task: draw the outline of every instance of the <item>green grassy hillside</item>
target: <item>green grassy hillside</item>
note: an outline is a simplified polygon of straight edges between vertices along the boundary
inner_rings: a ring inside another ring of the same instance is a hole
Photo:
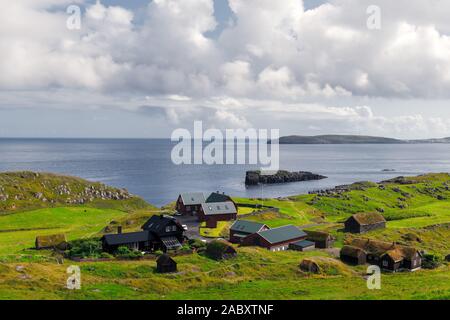
[[[139,300],[150,299],[226,299],[357,299],[450,299],[450,266],[445,266],[433,271],[420,271],[415,273],[387,274],[382,275],[382,290],[368,291],[364,275],[364,269],[349,267],[329,257],[324,261],[329,261],[324,274],[314,275],[302,272],[297,268],[301,260],[317,255],[327,257],[327,253],[278,252],[274,253],[260,248],[240,248],[236,259],[218,262],[197,254],[177,257],[179,273],[164,275],[155,273],[156,264],[154,260],[133,262],[101,262],[81,264],[82,289],[73,291],[64,288],[67,277],[66,269],[71,262],[60,265],[53,263],[28,263],[0,264],[0,299],[135,299]]]
[[[87,181],[79,178],[46,173],[20,172],[0,173],[0,257],[19,255],[39,256],[43,253],[28,249],[33,247],[36,236],[64,233],[68,240],[98,236],[105,232],[114,231],[118,224],[123,224],[125,229],[135,229],[153,214],[158,213],[159,209],[152,206],[139,197],[129,194],[127,190],[110,187],[99,183]]]
[[[126,212],[112,209],[104,209],[72,207],[66,208],[51,208],[35,210],[32,211],[0,216],[0,256],[19,254],[37,254],[37,252],[26,250],[33,247],[37,235],[49,235],[62,233],[67,235],[68,240],[91,237],[99,234],[110,221],[122,218],[128,215]]]
[[[126,190],[110,187],[100,183],[92,182],[78,178],[46,173],[22,172],[12,172],[8,173],[0,173],[0,215],[5,214],[27,211],[42,208],[55,207],[79,206],[86,207],[112,209],[127,211],[152,208],[145,201],[138,197],[130,194]]]
[[[365,266],[353,267],[342,264],[336,257],[337,250],[302,252],[272,252],[259,248],[237,248],[237,259],[217,262],[198,254],[175,257],[180,271],[176,274],[162,275],[155,273],[155,260],[128,262],[121,261],[80,263],[82,274],[82,291],[71,291],[64,288],[67,277],[66,268],[74,262],[57,263],[50,251],[36,251],[27,249],[33,245],[35,236],[64,232],[70,240],[101,235],[105,231],[113,231],[117,225],[123,225],[127,231],[136,230],[151,215],[161,212],[135,197],[123,200],[95,199],[84,204],[67,204],[68,194],[54,195],[62,180],[57,180],[45,197],[55,196],[53,203],[29,197],[14,210],[8,209],[0,217],[0,299],[450,299],[450,267],[447,262],[435,270],[424,270],[414,273],[382,274],[382,290],[368,291],[364,278]],[[292,224],[306,228],[330,231],[337,237],[337,248],[354,235],[342,233],[343,221],[352,214],[358,212],[379,211],[389,220],[387,229],[367,233],[364,237],[410,245],[442,257],[450,253],[450,190],[450,177],[447,173],[399,179],[381,183],[356,183],[343,189],[280,199],[235,199],[237,203],[270,205],[279,209],[254,212],[248,209],[240,212],[241,218],[264,222],[271,227]],[[15,179],[29,181],[17,189],[8,184],[7,193],[13,194],[14,189],[27,192],[29,196],[41,189],[36,189],[42,176],[23,178],[15,174]],[[303,258],[312,259],[321,264],[322,274],[314,275],[299,271],[299,265]],[[207,236],[223,236],[229,224],[222,222],[217,230],[201,230]],[[69,178],[71,190],[80,195],[84,189],[75,187],[91,183]],[[52,174],[45,181],[55,181]]]

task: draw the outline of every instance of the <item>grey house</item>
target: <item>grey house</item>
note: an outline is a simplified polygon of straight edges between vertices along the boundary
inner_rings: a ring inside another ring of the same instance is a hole
[[[264,224],[256,222],[243,220],[236,220],[230,228],[230,242],[235,244],[240,243],[246,237],[252,234],[267,230],[270,228]]]

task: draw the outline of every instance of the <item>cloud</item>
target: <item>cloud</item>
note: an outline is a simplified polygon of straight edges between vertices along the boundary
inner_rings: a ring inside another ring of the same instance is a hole
[[[366,126],[372,131],[413,132],[409,129],[448,131],[448,122],[438,117],[424,117],[413,113],[397,117],[377,116],[371,107],[358,107],[360,99],[390,99],[431,101],[450,98],[450,2],[437,0],[425,4],[423,0],[335,0],[307,11],[301,0],[228,0],[233,18],[215,38],[211,34],[217,27],[213,0],[156,0],[149,2],[142,22],[135,22],[135,13],[123,7],[64,0],[20,0],[5,2],[0,13],[0,95],[6,98],[0,105],[4,107],[48,104],[57,107],[109,107],[135,111],[145,104],[157,105],[165,110],[160,114],[176,125],[199,117],[210,122],[212,126],[249,126],[260,113],[270,118],[296,118],[300,115],[312,123],[304,127],[318,128],[323,127],[320,123]],[[66,7],[75,2],[85,7],[81,30],[71,31],[66,28]],[[366,10],[369,5],[378,5],[381,9],[381,30],[369,30],[366,26],[367,15]],[[350,101],[348,108],[338,101]]]
[[[217,40],[206,35],[217,27],[212,0],[156,0],[149,3],[145,23],[138,25],[133,22],[134,13],[119,6],[105,6],[100,2],[86,7],[81,32],[73,32],[65,28],[66,12],[53,9],[57,2],[60,7],[70,2],[43,1],[38,3],[23,0],[6,4],[0,16],[4,26],[1,41],[0,89],[20,89],[60,87],[115,91],[119,89],[157,94],[195,96],[224,94],[252,98],[297,99],[310,96],[334,97],[344,95],[412,97],[430,98],[448,97],[450,86],[450,40],[446,33],[450,27],[442,12],[450,12],[450,5],[444,1],[434,1],[427,20],[418,11],[424,8],[420,1],[376,1],[382,11],[382,29],[373,31],[366,28],[367,8],[374,1],[336,0],[311,10],[305,10],[301,0],[267,1],[230,0],[229,5],[235,17],[233,24],[226,27]],[[23,19],[11,20],[12,15]]]

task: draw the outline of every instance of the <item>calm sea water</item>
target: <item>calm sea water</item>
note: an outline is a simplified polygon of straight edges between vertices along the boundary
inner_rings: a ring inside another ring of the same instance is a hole
[[[294,171],[310,171],[330,177],[326,180],[246,188],[244,183],[246,170],[255,169],[255,166],[233,165],[191,165],[177,166],[172,164],[170,155],[173,144],[167,140],[108,140],[86,139],[0,139],[0,171],[12,171],[25,170],[51,172],[73,175],[119,187],[127,188],[131,192],[142,197],[151,203],[160,206],[175,200],[180,192],[197,191],[208,192],[220,190],[233,196],[252,197],[275,197],[307,193],[308,191],[365,180],[377,181],[401,175],[413,175],[431,172],[450,172],[450,145],[431,144],[415,145],[280,145],[280,160],[282,169]],[[394,169],[396,172],[382,172],[383,169]]]

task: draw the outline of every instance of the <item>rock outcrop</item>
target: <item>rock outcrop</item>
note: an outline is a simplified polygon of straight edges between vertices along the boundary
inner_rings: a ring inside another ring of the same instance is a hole
[[[308,181],[315,180],[319,180],[327,178],[327,177],[309,172],[297,172],[279,171],[275,174],[271,175],[265,175],[258,171],[248,171],[246,174],[245,184],[251,186],[251,185],[266,184],[277,184],[295,182]]]

